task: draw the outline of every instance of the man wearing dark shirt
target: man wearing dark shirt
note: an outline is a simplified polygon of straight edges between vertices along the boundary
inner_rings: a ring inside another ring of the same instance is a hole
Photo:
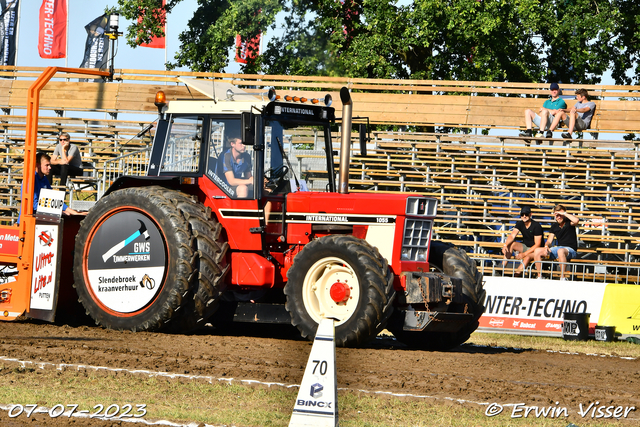
[[[35,213],[37,210],[40,193],[42,189],[52,189],[48,177],[51,171],[51,157],[47,154],[39,151],[36,155],[36,168],[34,184],[33,213]],[[79,212],[67,206],[66,203],[63,203],[63,215],[87,215],[87,212]],[[20,218],[18,218],[18,225],[20,222]]]
[[[552,260],[557,260],[560,262],[561,276],[560,280],[566,280],[565,276],[566,263],[577,256],[578,242],[577,238],[576,227],[579,223],[579,218],[566,212],[566,208],[562,205],[555,205],[553,212],[556,223],[551,225],[547,241],[543,247],[537,249],[534,253],[538,274],[538,279],[542,279],[541,272],[541,260],[548,257]],[[557,238],[557,246],[551,247],[555,238]]]
[[[231,147],[224,153],[223,166],[223,171],[225,178],[229,184],[235,191],[237,198],[246,198],[253,195],[253,185],[251,157],[246,151],[246,147],[240,138],[234,138],[230,140]]]
[[[543,232],[541,225],[536,221],[532,219],[532,212],[530,207],[524,205],[520,212],[521,220],[517,221],[515,225],[503,246],[502,251],[504,257],[503,266],[505,266],[508,259],[512,257],[515,251],[515,259],[523,261],[515,272],[519,275],[522,274],[527,265],[533,258],[533,254],[536,249],[542,246]],[[522,242],[516,242],[517,235],[522,233]]]

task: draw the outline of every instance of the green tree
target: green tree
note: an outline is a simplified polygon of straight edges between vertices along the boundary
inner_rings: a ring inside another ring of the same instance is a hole
[[[549,81],[587,83],[599,83],[605,71],[611,69],[616,83],[639,82],[638,63],[640,48],[640,7],[632,0],[418,0],[399,4],[394,0],[198,0],[198,9],[179,38],[182,46],[169,67],[186,66],[195,71],[222,72],[228,65],[228,50],[233,46],[236,34],[248,39],[268,30],[272,37],[261,55],[243,67],[243,72],[254,73],[349,76],[353,77],[515,81]],[[137,16],[144,19],[130,27],[127,34],[129,44],[136,46],[159,33],[158,15],[152,12],[159,6],[159,0],[118,0],[124,16],[137,22]],[[168,0],[166,7],[168,13],[180,0]]]

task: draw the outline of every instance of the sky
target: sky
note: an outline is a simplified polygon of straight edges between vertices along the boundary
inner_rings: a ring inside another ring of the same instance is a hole
[[[102,15],[106,7],[117,7],[117,0],[104,1],[86,0],[68,0],[68,59],[41,59],[38,52],[39,10],[44,0],[20,0],[20,9],[17,60],[17,65],[35,67],[58,66],[79,67],[82,62],[87,34],[84,26],[97,17]],[[133,48],[127,45],[125,37],[121,35],[117,42],[117,52],[114,65],[116,69],[120,68],[154,70],[164,70],[165,56],[165,50],[141,47]],[[166,57],[168,61],[172,61],[176,52],[179,48],[178,35],[187,28],[188,22],[193,15],[197,7],[197,0],[182,0],[167,17],[167,48]],[[232,61],[225,71],[232,73],[239,72],[240,65]],[[130,22],[120,16],[120,32],[125,32]]]

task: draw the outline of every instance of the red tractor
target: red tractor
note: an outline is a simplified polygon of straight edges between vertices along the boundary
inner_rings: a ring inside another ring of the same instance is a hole
[[[461,250],[431,240],[437,200],[404,194],[348,193],[348,174],[351,127],[351,96],[345,87],[340,92],[343,105],[341,158],[337,184],[334,173],[334,155],[331,129],[336,117],[328,95],[323,102],[287,97],[281,102],[272,90],[267,101],[230,88],[224,101],[156,101],[161,113],[146,177],[121,176],[84,219],[76,239],[75,277],[75,288],[88,313],[102,326],[119,329],[189,331],[225,313],[238,322],[293,323],[304,337],[313,337],[321,318],[335,318],[337,344],[350,347],[371,341],[385,326],[407,344],[436,349],[450,348],[467,340],[484,308],[483,280],[474,263]],[[305,179],[297,175],[288,153],[305,144],[314,146],[315,166],[304,169]]]
[[[336,121],[330,95],[319,101],[286,97],[281,101],[271,89],[266,99],[228,87],[225,99],[164,101],[162,93],[155,99],[160,113],[146,175],[118,177],[81,223],[76,235],[73,268],[75,290],[87,313],[100,325],[108,328],[146,331],[189,332],[206,323],[227,320],[246,322],[292,323],[304,337],[312,338],[322,318],[336,318],[336,342],[342,346],[361,345],[375,338],[385,327],[407,345],[430,349],[447,349],[465,342],[478,325],[485,298],[481,275],[466,254],[458,248],[431,240],[437,200],[412,194],[348,193],[352,101],[346,87],[339,92],[343,106],[340,166],[336,183],[332,132]],[[301,147],[308,148],[306,156],[290,156]],[[220,93],[220,86],[210,88]]]

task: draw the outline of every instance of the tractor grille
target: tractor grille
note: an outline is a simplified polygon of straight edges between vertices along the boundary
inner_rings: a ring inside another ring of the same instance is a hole
[[[401,255],[401,260],[410,261],[427,262],[428,248],[431,237],[432,220],[414,219],[407,218],[405,222]]]

